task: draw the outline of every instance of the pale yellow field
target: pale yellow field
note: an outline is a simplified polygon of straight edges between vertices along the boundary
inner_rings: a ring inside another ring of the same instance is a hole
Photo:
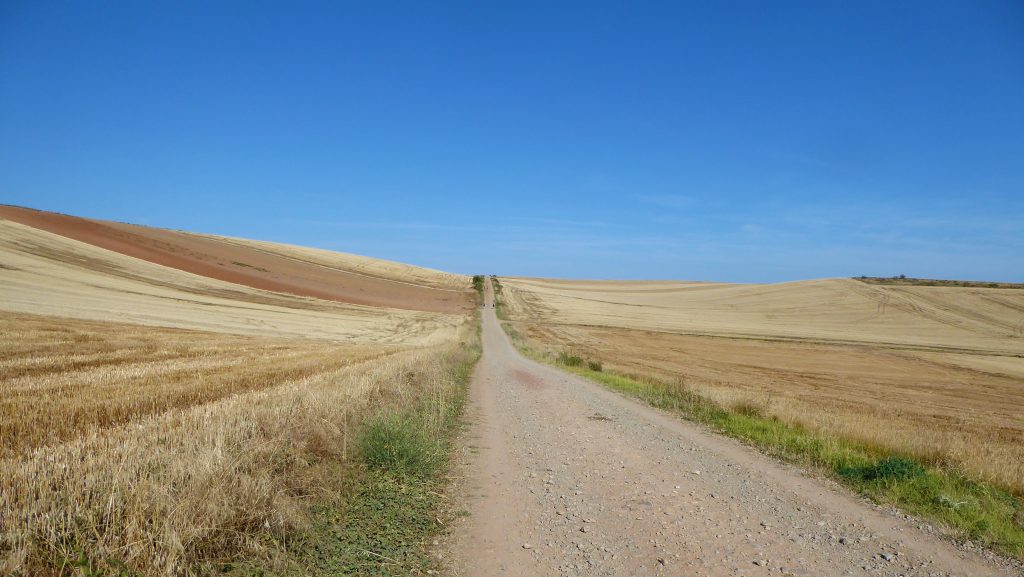
[[[4,393],[0,400],[0,458],[23,455],[35,449],[113,428],[149,415],[196,406],[236,394],[260,390],[399,352],[399,347],[375,345],[349,345],[321,340],[248,336],[82,320],[38,315],[0,313],[0,387]]]
[[[466,321],[466,316],[365,306],[271,292],[203,277],[134,258],[9,221],[0,220],[0,311],[49,315],[241,334],[325,339],[364,344],[400,344],[406,346],[426,346],[450,341]]]
[[[117,574],[121,564],[142,575],[219,574],[223,563],[241,559],[269,566],[308,521],[309,505],[337,500],[344,486],[353,439],[365,419],[423,402],[442,415],[455,392],[455,369],[474,354],[463,344],[474,340],[473,316],[367,306],[268,291],[183,272],[0,218],[0,575],[64,575],[84,557],[87,568]],[[454,302],[466,299],[467,278],[363,258],[268,245],[266,249],[415,285],[452,288]]]
[[[1024,338],[1019,329],[1024,313],[1024,290],[987,288],[872,286],[853,280],[830,280],[770,285],[730,285],[702,283],[556,281],[502,278],[503,292],[517,330],[538,348],[555,351],[568,350],[586,358],[602,360],[606,369],[674,382],[680,381],[727,406],[752,405],[786,421],[961,467],[1020,494],[1024,494]]]
[[[568,281],[510,278],[501,280],[510,289],[508,299],[513,312],[552,323],[635,328],[686,334],[809,340],[835,342],[898,345],[937,349],[949,349],[1015,356],[1024,356],[1024,290],[977,288],[869,285],[852,279],[832,279],[763,285],[738,285],[707,283],[666,282]]]

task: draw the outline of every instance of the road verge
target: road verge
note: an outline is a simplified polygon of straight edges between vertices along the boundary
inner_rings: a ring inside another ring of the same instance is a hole
[[[503,322],[502,326],[516,348],[525,356],[583,377],[685,419],[707,425],[717,432],[737,439],[771,456],[824,474],[879,504],[894,506],[904,512],[939,525],[942,532],[966,547],[981,546],[1024,561],[1024,505],[1020,497],[940,463],[923,463],[910,457],[858,442],[812,431],[765,414],[756,406],[725,407],[687,387],[684,382],[668,382],[644,375],[627,375],[605,370],[599,359],[585,359],[564,351],[557,353],[534,347],[515,328],[512,322]]]

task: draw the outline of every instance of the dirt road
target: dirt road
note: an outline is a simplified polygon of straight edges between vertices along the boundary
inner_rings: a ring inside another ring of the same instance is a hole
[[[577,377],[527,360],[514,351],[495,316],[488,284],[487,307],[483,314],[484,354],[474,378],[469,416],[473,424],[464,449],[468,517],[453,537],[454,572],[464,577],[606,575],[738,576],[777,575],[994,576],[1021,575],[1021,569],[973,550],[961,550],[919,526],[919,522],[873,507],[831,483],[809,477],[734,442],[640,404]]]

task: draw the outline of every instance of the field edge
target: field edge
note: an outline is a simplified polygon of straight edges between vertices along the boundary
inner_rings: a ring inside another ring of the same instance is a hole
[[[918,461],[899,453],[787,424],[763,414],[758,406],[725,407],[679,383],[672,383],[642,375],[627,375],[605,370],[599,359],[587,359],[565,352],[555,354],[533,346],[515,327],[499,298],[497,307],[502,328],[520,353],[528,358],[569,372],[683,419],[709,427],[713,431],[738,440],[769,456],[831,479],[877,504],[895,507],[900,511],[939,525],[941,534],[963,547],[979,544],[997,554],[1005,555],[1019,563],[1024,562],[1024,503],[1018,496],[968,476],[964,472]]]

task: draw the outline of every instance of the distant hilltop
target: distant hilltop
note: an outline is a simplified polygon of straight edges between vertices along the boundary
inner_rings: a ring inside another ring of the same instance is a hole
[[[958,280],[936,279],[914,278],[901,275],[893,277],[870,277],[864,276],[852,277],[856,280],[870,284],[893,285],[920,286],[935,286],[958,287],[1015,289],[1024,289],[1024,283],[991,282],[983,281],[968,281]]]

